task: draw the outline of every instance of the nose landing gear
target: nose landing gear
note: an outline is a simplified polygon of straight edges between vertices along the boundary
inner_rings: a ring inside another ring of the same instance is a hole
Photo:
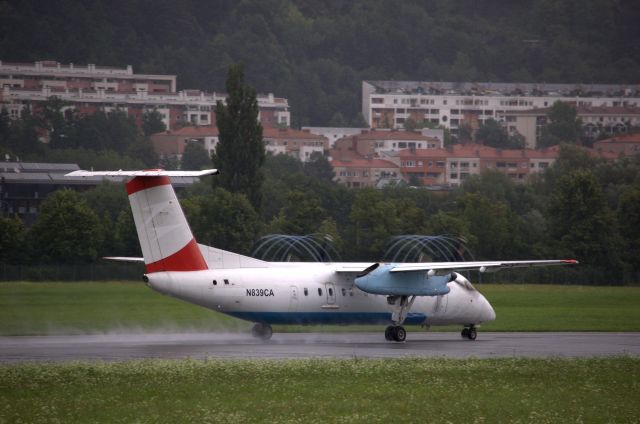
[[[461,333],[462,338],[464,339],[473,340],[471,341],[476,340],[477,336],[477,331],[475,325],[470,325],[472,326],[466,327],[464,328]]]
[[[399,325],[394,326],[388,326],[385,330],[385,339],[388,341],[404,342],[406,339],[406,331],[404,327]]]

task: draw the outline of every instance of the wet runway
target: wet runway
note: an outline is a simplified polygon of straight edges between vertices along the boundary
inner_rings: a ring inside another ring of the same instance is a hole
[[[640,333],[479,333],[477,341],[462,340],[459,333],[436,333],[410,332],[405,343],[386,342],[381,332],[359,333],[303,333],[275,334],[269,342],[263,342],[253,339],[249,334],[235,333],[114,334],[96,335],[0,337],[0,362],[23,362],[27,361],[50,362],[86,360],[120,361],[133,359],[154,358],[174,359],[186,358],[387,358],[420,357],[477,358],[520,357],[586,357],[624,355],[640,356]]]

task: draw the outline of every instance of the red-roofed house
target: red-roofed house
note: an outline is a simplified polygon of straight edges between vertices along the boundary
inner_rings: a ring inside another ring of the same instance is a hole
[[[401,178],[400,170],[399,166],[392,162],[380,159],[364,159],[360,158],[351,160],[342,160],[334,159],[330,161],[335,173],[335,180],[340,183],[352,188],[375,187],[380,187],[390,182],[398,182]]]
[[[323,136],[310,133],[309,131],[302,131],[289,128],[277,128],[266,126],[263,129],[263,137],[266,150],[274,154],[286,154],[297,158],[304,162],[309,160],[312,153],[316,152],[323,153],[329,149],[329,142],[327,138]]]
[[[417,132],[405,131],[373,130],[371,131],[365,131],[361,134],[345,137],[336,141],[335,148],[335,153],[337,158],[361,157],[383,157],[386,153],[399,151],[405,149],[433,149],[441,147],[441,141],[434,137],[425,136]]]
[[[151,142],[155,152],[162,158],[174,158],[181,159],[184,149],[188,142],[193,141],[200,143],[210,155],[215,149],[218,142],[218,128],[214,126],[195,126],[197,127],[187,126],[179,129],[161,132],[150,136]]]
[[[539,172],[545,169],[555,161],[559,154],[558,149],[551,148],[542,150],[525,149],[521,150],[503,150],[476,144],[458,145],[451,146],[447,149],[435,149],[405,150],[399,153],[400,161],[400,170],[405,180],[409,181],[417,179],[424,185],[439,185],[446,184],[454,186],[459,185],[471,175],[479,174],[483,169],[494,169],[506,174],[515,181],[525,181],[530,174]]]
[[[611,153],[610,154],[629,156],[635,155],[640,153],[640,134],[636,133],[637,134],[629,134],[621,135],[607,139],[598,141],[594,143],[594,150],[601,154]]]

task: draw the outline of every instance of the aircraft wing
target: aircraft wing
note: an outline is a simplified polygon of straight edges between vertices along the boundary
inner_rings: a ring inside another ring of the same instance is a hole
[[[486,261],[464,262],[443,262],[405,263],[389,264],[388,268],[389,272],[409,272],[424,271],[428,272],[432,271],[432,274],[442,274],[454,271],[463,271],[476,270],[482,272],[496,272],[502,269],[534,267],[537,266],[548,266],[571,265],[580,263],[575,260],[522,260],[520,261]],[[380,263],[342,263],[336,270],[336,272],[343,273],[352,273],[365,274],[381,265]]]
[[[538,266],[548,266],[571,265],[578,264],[577,260],[524,260],[520,261],[488,261],[466,262],[447,262],[425,263],[414,263],[398,264],[391,267],[389,271],[392,272],[432,271],[438,274],[454,271],[461,271],[476,270],[482,272],[496,272],[502,269],[535,267]]]
[[[460,262],[414,263],[388,264],[373,263],[367,268],[351,266],[347,263],[336,272],[357,272],[358,274],[354,280],[356,286],[363,291],[371,294],[392,296],[437,296],[447,294],[450,290],[449,283],[458,279],[456,271],[475,270],[482,272],[495,272],[501,269],[540,266],[569,265],[579,263],[575,260],[530,260],[526,261],[494,261]]]

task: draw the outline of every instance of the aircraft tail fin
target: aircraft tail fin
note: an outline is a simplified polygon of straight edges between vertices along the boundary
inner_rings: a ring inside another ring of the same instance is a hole
[[[196,172],[184,171],[147,170],[143,171],[75,171],[68,176],[115,176],[134,177],[126,183],[126,187],[145,264],[148,273],[167,271],[195,271],[208,269],[207,264],[193,235],[171,184],[169,177],[194,177],[217,173],[216,169]]]

